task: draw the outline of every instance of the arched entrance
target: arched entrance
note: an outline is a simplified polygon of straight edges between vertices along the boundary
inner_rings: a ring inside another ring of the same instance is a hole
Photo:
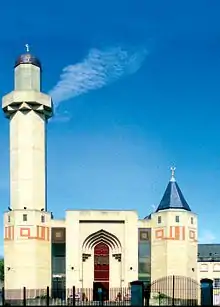
[[[202,307],[203,305],[208,306],[212,306],[213,304],[213,281],[209,279],[203,279],[200,281],[201,285],[201,303]]]
[[[93,299],[96,301],[103,299],[108,300],[109,298],[109,246],[102,242],[97,244],[96,244],[94,248],[94,276],[93,295]]]

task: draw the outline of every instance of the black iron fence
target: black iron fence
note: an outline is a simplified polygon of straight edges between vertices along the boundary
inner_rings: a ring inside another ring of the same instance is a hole
[[[83,288],[77,288],[73,286],[71,289],[61,288],[56,287],[43,289],[29,289],[25,287],[23,289],[15,290],[10,290],[2,288],[1,297],[2,305],[31,306],[56,306],[60,305],[79,306],[129,306],[131,305],[131,300],[132,290],[130,287],[124,288],[105,288],[101,289]],[[200,304],[200,286],[198,282],[190,278],[181,276],[168,276],[154,281],[150,284],[143,286],[143,297],[145,306],[195,306]]]
[[[46,289],[29,289],[25,287],[23,289],[15,290],[10,290],[2,288],[1,299],[2,303],[1,305],[6,306],[57,306],[61,305],[78,306],[111,306],[130,305],[131,297],[131,288],[111,288],[107,291],[106,289],[101,292],[95,291],[91,288],[77,288],[73,286],[71,289],[59,289],[55,288],[55,289],[47,287]]]
[[[200,302],[200,287],[199,283],[195,280],[191,278],[183,276],[176,276],[167,276],[154,281],[152,283],[149,290],[150,294],[150,305],[161,306],[165,305],[174,306],[197,306]]]

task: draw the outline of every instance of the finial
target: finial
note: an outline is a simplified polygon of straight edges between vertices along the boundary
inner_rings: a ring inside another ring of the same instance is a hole
[[[29,53],[30,50],[29,45],[30,44],[25,44],[27,54],[28,53]]]
[[[174,178],[176,167],[172,167],[170,168],[171,172],[171,177],[170,181],[175,182],[175,176]]]

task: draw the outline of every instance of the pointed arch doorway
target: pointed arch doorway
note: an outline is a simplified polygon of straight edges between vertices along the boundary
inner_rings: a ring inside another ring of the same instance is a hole
[[[94,274],[93,295],[93,299],[94,301],[98,301],[101,299],[108,300],[109,298],[109,247],[106,243],[102,242],[95,244],[94,251]]]

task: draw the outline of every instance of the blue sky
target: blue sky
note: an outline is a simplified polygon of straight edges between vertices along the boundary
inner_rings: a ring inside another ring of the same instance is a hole
[[[201,242],[220,242],[217,216],[220,212],[220,57],[220,27],[219,18],[220,4],[219,0],[207,1],[151,1],[131,0],[91,1],[87,0],[75,1],[65,0],[56,6],[52,0],[45,1],[39,0],[33,7],[25,0],[21,3],[15,0],[2,4],[0,27],[5,30],[0,35],[0,97],[13,89],[13,65],[17,56],[25,50],[24,46],[28,41],[32,52],[40,58],[43,66],[43,91],[52,94],[56,108],[55,117],[48,123],[48,206],[56,217],[64,217],[65,209],[137,209],[141,218],[145,216],[159,203],[170,177],[170,166],[177,166],[176,178],[191,208],[199,215],[200,235]],[[8,122],[2,114],[0,118],[1,157],[0,164],[0,192],[2,213],[7,209],[9,202],[9,165]]]

